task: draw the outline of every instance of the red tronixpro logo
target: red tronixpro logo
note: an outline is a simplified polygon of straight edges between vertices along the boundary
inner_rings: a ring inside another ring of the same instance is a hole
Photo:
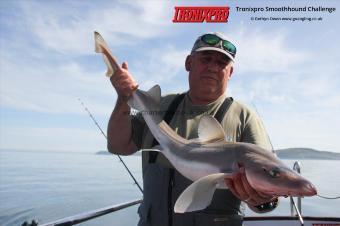
[[[197,6],[189,7],[190,6],[182,7],[177,7],[176,5],[173,21],[175,23],[201,23],[205,21],[209,23],[217,22],[218,23],[224,23],[228,22],[229,12],[229,7],[195,7]]]

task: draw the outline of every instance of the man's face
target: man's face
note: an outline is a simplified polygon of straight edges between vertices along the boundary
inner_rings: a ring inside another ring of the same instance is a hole
[[[188,56],[186,63],[186,68],[189,72],[189,84],[190,88],[189,92],[191,99],[200,99],[204,102],[205,101],[210,102],[215,100],[222,95],[225,91],[229,80],[233,71],[231,60],[227,56],[222,53],[215,51],[200,51]]]

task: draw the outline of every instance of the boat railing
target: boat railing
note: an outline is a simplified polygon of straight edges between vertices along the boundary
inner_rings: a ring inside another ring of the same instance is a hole
[[[301,204],[301,197],[297,197],[297,208],[295,208],[296,206],[294,207],[295,204],[294,199],[293,197],[290,197],[290,202],[291,216],[295,216],[300,214],[299,213],[301,214],[301,209],[302,211]],[[293,167],[293,171],[294,169],[297,173],[301,174],[301,163],[299,161],[295,161]]]
[[[302,217],[301,206],[301,197],[297,197],[297,202],[298,202],[297,206],[296,204],[293,197],[291,196],[290,195],[290,200],[291,216],[297,216],[300,222],[301,226],[305,225],[304,224],[304,221]],[[301,165],[299,161],[295,161],[293,167],[293,171],[294,169],[297,173],[301,174]]]
[[[40,226],[69,226],[76,225],[89,220],[108,214],[116,211],[121,210],[134,205],[142,203],[142,199],[137,199],[139,200],[135,200],[128,202],[122,203],[117,205],[113,205],[98,209],[83,213],[65,218],[61,219],[51,222],[39,225]],[[30,223],[25,222],[20,226],[34,226],[38,225],[35,220]]]

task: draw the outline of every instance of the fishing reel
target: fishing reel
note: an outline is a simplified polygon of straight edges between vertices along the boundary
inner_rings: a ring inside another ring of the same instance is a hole
[[[38,226],[38,222],[34,220],[32,220],[31,223],[30,223],[26,221],[25,222],[20,225],[22,226]]]

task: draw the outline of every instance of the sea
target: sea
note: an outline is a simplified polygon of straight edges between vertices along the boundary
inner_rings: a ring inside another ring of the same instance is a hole
[[[34,220],[42,224],[108,206],[142,198],[142,194],[128,174],[117,157],[113,155],[100,155],[95,153],[79,152],[7,150],[0,150],[0,226],[19,226],[24,222]],[[340,161],[332,160],[299,160],[301,164],[301,173],[314,183],[321,195],[333,197],[340,196]],[[317,197],[302,198],[302,212],[304,216],[319,216],[340,217],[340,199],[328,200]],[[105,225],[118,226],[137,225],[138,220],[137,205],[80,224],[84,226],[94,226]],[[142,185],[141,156],[135,155],[122,158],[138,181]],[[281,198],[279,208],[265,215],[290,215],[289,198]],[[255,216],[259,215],[250,210],[246,210],[246,216]],[[283,160],[287,165],[293,167],[294,160]]]

